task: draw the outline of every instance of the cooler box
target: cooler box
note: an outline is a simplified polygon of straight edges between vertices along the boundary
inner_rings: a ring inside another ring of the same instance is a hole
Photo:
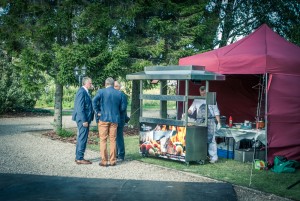
[[[219,149],[219,147],[217,150],[217,154],[219,158],[234,159],[234,152],[229,150],[223,149]]]
[[[261,150],[257,149],[255,151],[252,147],[250,150],[250,148],[248,149],[236,149],[235,151],[234,160],[236,160],[242,162],[252,162],[253,160],[254,159],[265,160],[265,150]]]
[[[233,138],[231,137],[219,137],[215,139],[218,141],[217,148],[217,154],[219,158],[234,159],[234,152],[235,142]]]

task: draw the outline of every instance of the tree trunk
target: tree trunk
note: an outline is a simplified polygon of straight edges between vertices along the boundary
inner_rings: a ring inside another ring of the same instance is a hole
[[[62,130],[62,105],[63,91],[63,87],[60,83],[56,82],[55,84],[56,88],[55,93],[55,98],[54,115],[54,128],[57,133],[61,128]]]
[[[136,128],[140,127],[139,126],[140,107],[140,101],[139,97],[140,93],[140,84],[139,80],[133,80],[132,87],[132,98],[131,96],[132,101],[131,106],[130,125],[131,125]]]

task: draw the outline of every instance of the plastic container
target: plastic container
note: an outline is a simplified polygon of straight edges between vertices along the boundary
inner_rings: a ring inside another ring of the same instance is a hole
[[[265,127],[265,123],[263,118],[261,117],[257,118],[256,119],[256,129],[263,129]]]
[[[262,129],[266,126],[265,125],[264,121],[259,121],[257,122],[258,124],[258,129]]]
[[[226,126],[226,120],[227,120],[226,116],[220,116],[221,127],[225,128]]]

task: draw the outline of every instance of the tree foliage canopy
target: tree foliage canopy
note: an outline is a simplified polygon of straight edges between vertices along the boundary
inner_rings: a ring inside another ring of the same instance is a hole
[[[45,73],[51,77],[59,90],[65,85],[77,85],[78,83],[73,74],[74,66],[88,66],[87,75],[93,78],[93,81],[98,88],[102,87],[105,79],[109,77],[125,80],[126,74],[143,70],[146,65],[167,65],[178,64],[178,58],[206,51],[232,43],[239,38],[248,34],[265,22],[286,39],[296,44],[300,45],[300,5],[298,0],[275,0],[271,1],[263,0],[206,0],[188,0],[184,1],[172,0],[135,1],[123,0],[105,0],[101,1],[83,0],[74,1],[70,0],[0,0],[0,29],[1,49],[4,56],[10,58],[3,60],[5,63],[4,74],[14,74],[19,86],[32,93],[34,98],[40,94],[46,85]],[[56,105],[61,104],[61,97],[57,97]],[[63,96],[61,92],[56,96]],[[131,92],[135,94],[139,92]]]

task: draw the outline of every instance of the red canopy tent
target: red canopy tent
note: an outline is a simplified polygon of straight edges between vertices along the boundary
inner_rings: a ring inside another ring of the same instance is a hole
[[[265,23],[254,32],[240,40],[227,46],[207,52],[179,59],[179,65],[196,65],[205,66],[205,70],[226,75],[226,81],[216,82],[210,82],[209,90],[217,92],[217,100],[221,115],[232,116],[234,122],[242,122],[246,120],[254,121],[258,111],[258,106],[261,105],[262,114],[267,120],[268,162],[272,164],[274,156],[279,155],[285,156],[291,160],[296,160],[300,161],[300,89],[299,85],[300,81],[300,47],[289,42],[271,30]],[[191,83],[190,94],[198,94],[198,87]],[[266,104],[260,101],[261,94],[267,98],[262,100],[267,102],[266,113],[264,106]],[[179,93],[182,93],[184,86],[180,85]],[[263,84],[264,78],[268,82],[268,86]]]

